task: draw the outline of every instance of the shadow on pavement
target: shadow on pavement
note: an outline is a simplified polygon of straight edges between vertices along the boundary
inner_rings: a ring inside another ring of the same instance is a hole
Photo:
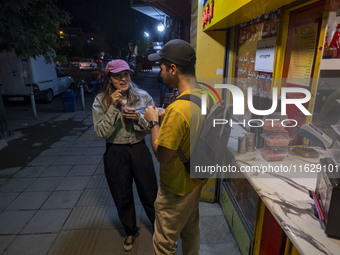
[[[17,130],[20,132],[20,137],[8,142],[8,146],[0,151],[0,171],[7,168],[18,167],[24,167],[36,157],[43,151],[47,149],[54,143],[58,141],[63,137],[67,135],[71,135],[71,130],[75,128],[80,128],[84,127],[84,123],[80,121],[75,121],[71,119],[67,120],[62,120],[54,122],[47,122],[40,124]],[[81,133],[81,128],[76,131]]]

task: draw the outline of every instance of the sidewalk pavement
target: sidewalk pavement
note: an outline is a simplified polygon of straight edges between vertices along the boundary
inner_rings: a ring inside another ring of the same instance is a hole
[[[105,149],[105,141],[97,136],[93,130],[91,110],[88,106],[84,111],[78,111],[71,113],[55,113],[52,118],[46,118],[45,122],[40,122],[36,126],[46,126],[50,127],[57,123],[61,126],[73,121],[79,124],[68,129],[64,129],[61,135],[54,142],[53,139],[35,144],[31,144],[31,149],[46,144],[39,154],[16,166],[0,170],[0,254],[5,255],[80,255],[133,254],[144,255],[153,254],[152,243],[152,229],[134,187],[135,203],[137,215],[137,223],[140,229],[140,235],[133,250],[127,253],[123,251],[124,232],[120,222],[105,179],[102,157]],[[240,254],[236,244],[218,203],[206,203],[200,202],[201,255],[222,254]],[[150,136],[146,136],[146,142],[151,151]],[[157,175],[159,171],[159,165],[153,157]],[[17,147],[17,154],[24,153]],[[0,162],[5,162],[7,158],[0,158]],[[179,247],[177,254],[182,254]]]

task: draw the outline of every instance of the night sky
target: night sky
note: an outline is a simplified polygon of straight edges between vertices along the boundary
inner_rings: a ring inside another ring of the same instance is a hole
[[[93,32],[105,36],[107,39],[109,44],[118,47],[125,47],[130,40],[143,40],[143,35],[146,30],[150,32],[152,41],[157,41],[161,39],[156,29],[158,21],[130,8],[130,0],[124,0],[57,0],[56,4],[70,13],[72,18],[69,26],[76,27],[81,27],[83,32]]]

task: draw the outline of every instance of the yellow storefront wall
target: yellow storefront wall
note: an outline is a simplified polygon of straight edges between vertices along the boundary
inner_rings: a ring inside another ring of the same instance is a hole
[[[191,36],[190,34],[191,39],[190,43],[196,50],[197,61],[196,62],[196,74],[198,81],[207,82],[207,79],[213,79],[220,84],[223,80],[223,76],[221,73],[224,67],[225,49],[225,31],[215,31],[207,33],[204,33],[201,23],[203,8],[203,0],[197,1],[192,1]],[[201,198],[202,201],[213,202],[215,199],[216,183],[216,179],[209,179],[207,184],[203,187]],[[213,86],[215,84],[209,84]]]
[[[208,31],[220,29],[225,29],[247,21],[252,19],[265,13],[283,6],[293,2],[296,0],[241,0],[237,1],[233,0],[214,0],[214,10],[213,17],[210,22],[207,23],[204,28],[204,31]],[[204,8],[212,2],[212,0],[208,0],[206,3]],[[200,0],[198,1],[202,6],[203,2]],[[203,10],[201,13],[201,18],[202,16]]]
[[[224,64],[225,44],[225,31],[213,31],[207,33],[203,32],[203,28],[201,24],[202,15],[203,11],[203,0],[198,1],[197,11],[196,42],[195,42],[197,58],[196,67],[196,74],[197,78],[219,78],[220,76],[222,82],[222,75],[217,75],[217,69],[223,69]]]

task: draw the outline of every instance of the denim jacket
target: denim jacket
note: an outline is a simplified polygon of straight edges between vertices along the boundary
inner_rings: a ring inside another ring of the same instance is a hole
[[[132,144],[137,143],[143,140],[146,134],[150,132],[148,122],[144,117],[144,109],[149,106],[153,106],[153,99],[145,90],[137,89],[141,99],[136,102],[128,102],[128,106],[136,108],[135,109],[140,112],[140,117],[139,121],[127,119],[123,116],[120,103],[115,106],[111,105],[107,108],[102,99],[104,95],[101,93],[97,95],[92,106],[93,121],[94,125],[94,129],[98,136],[105,138],[106,142],[117,144]]]

